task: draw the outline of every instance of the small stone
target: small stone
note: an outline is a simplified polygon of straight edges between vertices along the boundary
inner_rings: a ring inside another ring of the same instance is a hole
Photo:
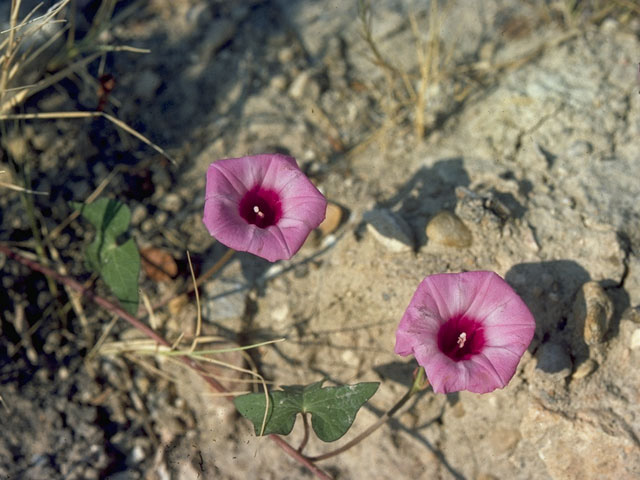
[[[159,205],[163,210],[171,212],[176,213],[180,211],[183,205],[182,198],[178,194],[174,193],[168,193],[160,199]]]
[[[325,220],[320,224],[318,228],[322,235],[326,236],[332,233],[337,229],[341,222],[343,217],[343,209],[339,206],[334,203],[329,202],[327,206]]]
[[[308,99],[314,101],[318,100],[320,92],[320,88],[318,84],[308,71],[302,71],[292,82],[289,88],[289,94],[292,98],[301,100],[304,99]]]
[[[270,82],[270,86],[274,89],[281,92],[284,91],[287,87],[288,81],[286,76],[281,74],[279,75],[275,75],[271,78]]]
[[[133,447],[133,448],[130,455],[131,461],[133,464],[137,464],[141,462],[145,459],[146,455],[142,446],[138,445],[137,445]]]
[[[622,318],[631,321],[631,322],[640,324],[640,306],[634,306],[636,307],[631,307],[627,308],[623,314]],[[1,264],[0,267],[1,269]]]
[[[143,233],[148,233],[152,231],[155,227],[155,222],[151,219],[147,219],[141,224],[140,228]]]
[[[274,321],[278,322],[282,322],[286,320],[289,314],[289,306],[283,303],[279,306],[271,310],[271,317]]]
[[[367,229],[374,237],[378,242],[390,251],[398,253],[412,251],[414,244],[410,228],[403,219],[391,211],[387,210],[376,209],[365,213],[363,218],[367,224]]]
[[[133,208],[131,218],[131,223],[135,226],[140,225],[147,215],[147,210],[144,205],[138,204]]]
[[[640,328],[637,328],[632,334],[630,340],[630,348],[633,350],[640,348]]]
[[[5,140],[5,147],[8,152],[12,158],[18,161],[22,160],[28,152],[28,141],[24,136],[12,136]]]
[[[44,151],[53,144],[56,138],[57,133],[55,130],[47,128],[35,134],[31,138],[31,143],[34,148],[39,151]]]
[[[572,379],[579,380],[586,377],[590,375],[597,369],[598,365],[595,361],[589,358],[578,366],[572,375]]]
[[[602,287],[596,282],[591,281],[584,284],[577,295],[574,304],[573,314],[574,326],[576,333],[583,335],[585,342],[589,345],[594,345],[603,342],[608,331],[613,313],[613,304],[611,300],[607,295]]]
[[[291,62],[294,58],[294,51],[293,47],[288,46],[290,47],[285,47],[281,49],[278,53],[278,59],[281,63],[286,64]]]
[[[472,242],[472,236],[470,231],[462,221],[454,214],[448,211],[442,211],[430,220],[426,228],[426,234],[429,240],[441,245],[459,248],[469,247]]]

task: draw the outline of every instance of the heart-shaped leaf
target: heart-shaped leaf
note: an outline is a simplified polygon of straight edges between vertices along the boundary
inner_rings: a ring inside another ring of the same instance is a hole
[[[96,236],[93,242],[88,246],[85,255],[88,268],[98,273],[118,299],[124,309],[133,314],[137,312],[139,298],[138,287],[138,280],[140,269],[140,257],[134,240],[130,238],[122,243],[118,242],[119,238],[128,232],[131,215],[129,208],[124,204],[115,200],[102,198],[90,204],[85,204],[73,202],[72,206],[80,212],[96,229]]]
[[[305,386],[283,386],[282,390],[269,392],[269,402],[266,421],[263,434],[277,434],[286,435],[290,433],[293,428],[297,413],[311,414],[313,430],[320,439],[326,442],[332,442],[342,437],[348,430],[352,424],[359,409],[371,398],[378,388],[379,382],[369,382],[343,386],[322,388],[322,381]],[[253,423],[257,436],[262,430],[265,412],[265,395],[261,393],[254,393],[236,397],[234,402],[239,412]]]

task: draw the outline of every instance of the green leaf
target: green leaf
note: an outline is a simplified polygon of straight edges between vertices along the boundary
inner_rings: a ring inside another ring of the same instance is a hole
[[[322,388],[322,381],[306,386],[283,386],[281,391],[275,391],[269,392],[269,403],[264,434],[274,434],[288,435],[292,430],[298,413],[310,413],[312,417],[312,427],[317,436],[325,442],[332,442],[342,437],[348,430],[352,424],[359,409],[371,398],[378,388],[379,382],[369,382],[343,386]],[[239,396],[234,399],[235,406],[242,415],[253,423],[256,435],[260,435],[263,423],[265,411],[265,396],[262,392]]]
[[[134,240],[130,238],[123,243],[118,242],[119,238],[128,232],[131,215],[130,210],[125,204],[111,199],[101,198],[90,204],[72,202],[72,206],[80,212],[96,229],[96,237],[86,250],[85,257],[88,268],[98,273],[118,299],[125,310],[132,314],[137,312],[139,298],[138,287],[138,281],[140,269],[140,256]]]

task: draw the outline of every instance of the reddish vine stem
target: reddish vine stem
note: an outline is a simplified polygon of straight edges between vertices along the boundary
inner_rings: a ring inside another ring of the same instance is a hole
[[[170,347],[170,343],[151,328],[112,302],[100,296],[70,277],[62,275],[51,269],[27,258],[17,253],[7,246],[0,244],[0,251],[11,258],[32,270],[37,271],[48,277],[52,278],[57,282],[67,286],[93,301],[103,308],[117,315],[161,345]],[[269,435],[269,438],[273,441],[288,454],[314,474],[318,478],[324,480],[331,480],[330,476],[290,445],[282,438],[276,435]],[[216,380],[207,374],[205,370],[192,359],[186,356],[179,356],[178,359],[198,373],[209,386],[220,393],[229,392],[226,388]],[[233,397],[229,395],[225,395],[226,400],[231,401]]]

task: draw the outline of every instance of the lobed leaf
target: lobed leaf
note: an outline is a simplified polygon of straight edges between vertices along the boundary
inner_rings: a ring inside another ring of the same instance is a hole
[[[269,392],[269,399],[264,434],[277,434],[286,435],[290,433],[293,428],[297,414],[311,414],[311,422],[313,430],[320,439],[326,442],[332,442],[342,437],[352,425],[358,411],[373,395],[377,390],[379,383],[375,382],[368,382],[350,385],[322,388],[322,381],[305,386],[283,386],[282,390]],[[257,436],[261,432],[265,415],[265,396],[262,392],[235,397],[234,403],[239,412],[253,423]]]
[[[86,250],[85,257],[88,268],[98,273],[118,299],[124,309],[134,315],[137,311],[139,299],[138,286],[138,281],[140,269],[140,256],[134,240],[130,238],[123,243],[119,243],[119,238],[128,232],[131,215],[130,210],[126,205],[116,200],[103,198],[89,204],[72,202],[72,206],[80,211],[81,215],[96,228],[96,237]]]

